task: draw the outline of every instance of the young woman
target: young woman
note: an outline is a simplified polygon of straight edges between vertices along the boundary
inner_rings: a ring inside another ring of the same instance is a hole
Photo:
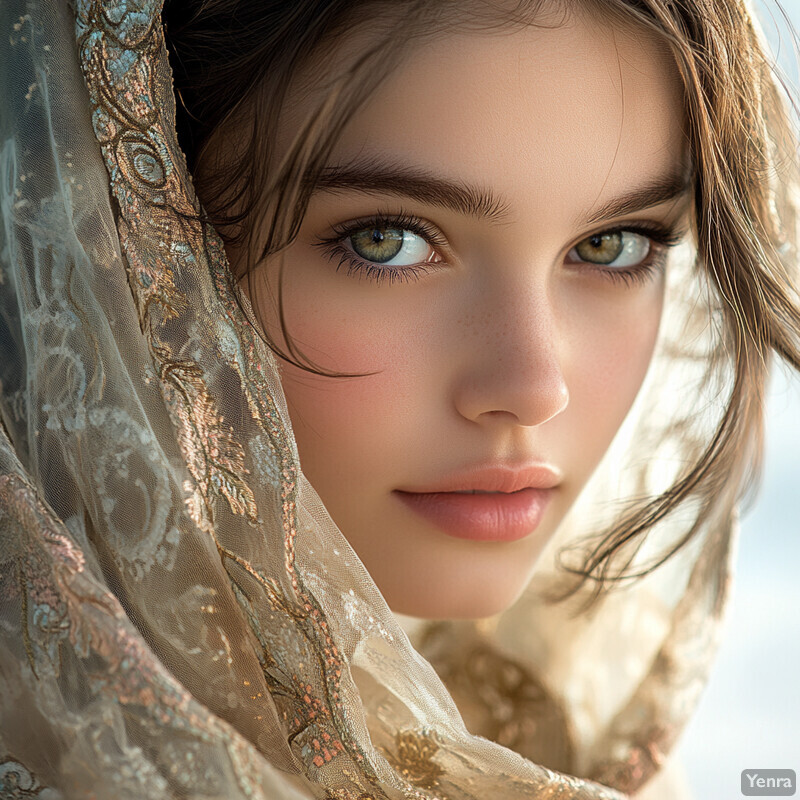
[[[8,82],[2,104],[2,253],[0,503],[3,623],[0,786],[8,796],[430,798],[615,797],[639,790],[661,767],[704,682],[727,586],[737,504],[757,476],[764,381],[772,350],[797,369],[800,316],[793,280],[795,149],[781,99],[748,10],[733,0],[689,4],[585,0],[527,2],[232,2],[104,3],[80,0],[75,19],[59,4],[2,9]]]

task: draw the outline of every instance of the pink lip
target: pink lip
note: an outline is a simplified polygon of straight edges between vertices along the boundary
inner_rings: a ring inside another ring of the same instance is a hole
[[[411,487],[394,492],[406,505],[447,534],[459,538],[480,541],[512,541],[523,538],[535,530],[560,479],[559,473],[543,464],[521,469],[493,468],[467,471],[426,487]],[[462,494],[472,490],[487,492],[482,494]]]

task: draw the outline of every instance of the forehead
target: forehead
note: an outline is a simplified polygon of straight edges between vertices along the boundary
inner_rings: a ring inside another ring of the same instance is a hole
[[[635,185],[676,172],[685,161],[682,86],[669,50],[653,33],[611,22],[586,11],[576,11],[551,24],[509,26],[484,32],[460,32],[440,35],[415,45],[392,74],[353,117],[333,151],[333,163],[367,156],[426,169],[440,175],[489,187],[509,199],[511,206],[524,215],[536,204],[540,213],[544,193],[552,213],[573,213],[578,205],[598,205]]]

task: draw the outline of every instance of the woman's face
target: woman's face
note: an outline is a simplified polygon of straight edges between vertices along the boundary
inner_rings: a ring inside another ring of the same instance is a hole
[[[652,37],[581,14],[553,27],[520,26],[491,32],[452,34],[420,44],[352,119],[335,147],[325,177],[313,195],[297,239],[284,251],[283,300],[286,328],[301,352],[325,370],[371,374],[350,378],[320,377],[283,362],[282,380],[304,472],[392,608],[397,613],[430,618],[479,618],[503,611],[521,594],[540,553],[602,457],[636,396],[650,361],[660,321],[668,245],[686,228],[687,174],[681,87],[671,59]],[[285,349],[276,303],[278,269],[269,261],[257,270],[259,312],[273,341]]]

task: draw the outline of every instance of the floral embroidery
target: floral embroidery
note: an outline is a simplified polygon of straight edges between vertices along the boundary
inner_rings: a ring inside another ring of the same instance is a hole
[[[79,3],[77,31],[82,64],[93,109],[94,130],[101,147],[119,212],[117,226],[141,329],[145,334],[166,407],[176,428],[181,452],[190,477],[183,483],[185,515],[213,539],[235,594],[262,649],[262,668],[274,700],[287,722],[286,737],[311,771],[344,756],[360,768],[357,782],[377,786],[377,778],[345,719],[340,688],[345,663],[332,638],[324,612],[295,569],[297,456],[266,383],[252,331],[236,305],[228,279],[224,250],[214,230],[200,221],[200,208],[192,192],[169,112],[173,100],[170,84],[154,65],[167,62],[156,0],[105,3],[89,0]],[[289,585],[268,577],[230,546],[216,526],[215,500],[224,500],[231,512],[257,528],[260,518],[239,433],[226,421],[220,408],[229,401],[235,409],[250,410],[248,438],[259,428],[278,464],[285,567]],[[210,374],[200,365],[209,363],[239,379],[228,385],[242,403],[219,393],[218,374]],[[188,342],[197,315],[214,321]],[[297,653],[306,653],[304,674],[292,677]]]
[[[30,668],[36,676],[45,667],[59,672],[59,644],[71,632],[67,605],[55,587],[54,567],[51,561],[54,552],[58,558],[58,568],[67,573],[77,572],[83,568],[83,556],[61,532],[29,484],[17,474],[0,475],[0,519],[3,523],[4,533],[3,549],[0,553],[0,596],[10,598],[19,597],[21,602],[21,630]],[[43,531],[47,549],[25,535],[29,526]]]
[[[39,796],[46,787],[42,786],[33,774],[17,761],[8,758],[0,762],[0,796],[6,800],[22,800],[26,798],[33,798]]]
[[[394,752],[383,749],[387,759],[404,778],[414,785],[427,789],[432,789],[438,786],[440,777],[444,774],[444,770],[432,760],[439,748],[432,735],[423,732],[407,731],[396,732]]]
[[[242,477],[247,471],[244,465],[244,452],[230,427],[225,424],[204,382],[201,369],[193,364],[165,360],[162,364],[160,376],[167,401],[173,405],[180,420],[179,440],[188,467],[196,482],[200,495],[206,500],[216,492],[226,499],[233,513],[245,516],[254,526],[257,522],[257,509],[253,492]]]
[[[456,627],[446,623],[429,624],[418,646],[436,669],[455,701],[469,730],[517,751],[529,759],[561,772],[572,772],[572,740],[563,708],[534,675],[521,664],[497,651],[472,624],[463,623]]]

